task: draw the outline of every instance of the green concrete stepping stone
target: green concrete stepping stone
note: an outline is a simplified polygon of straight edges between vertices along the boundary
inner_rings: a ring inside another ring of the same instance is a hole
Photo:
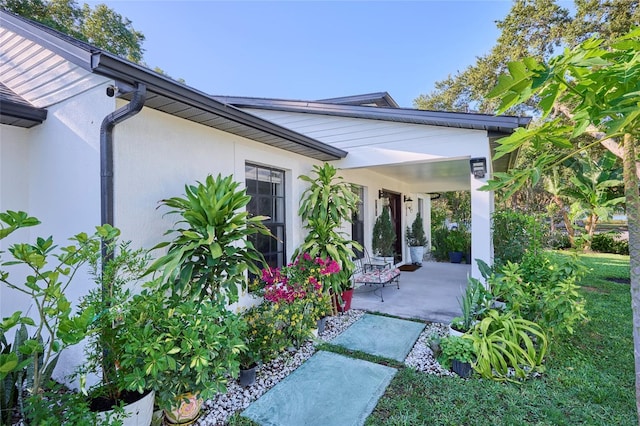
[[[363,425],[397,371],[393,368],[324,351],[319,351],[292,373],[244,410],[242,415],[264,426],[338,426]]]
[[[358,350],[369,354],[392,359],[403,362],[425,327],[425,324],[377,315],[365,314],[357,321],[341,334],[332,340],[331,343],[352,350]]]

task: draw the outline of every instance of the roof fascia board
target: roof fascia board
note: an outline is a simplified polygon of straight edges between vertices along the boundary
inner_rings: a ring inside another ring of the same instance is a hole
[[[0,10],[0,21],[3,27],[50,50],[76,65],[88,71],[91,71],[91,51],[88,46],[82,47],[64,40],[62,33],[52,30],[47,31],[38,24],[31,21],[27,21],[6,11]]]
[[[376,92],[374,93],[364,94],[349,96],[333,98],[322,99],[315,101],[317,102],[334,104],[353,105],[359,105],[367,103],[375,103],[379,107],[385,107],[382,103],[386,104],[386,107],[394,108],[399,108],[399,106],[387,92]]]
[[[222,101],[240,107],[265,109],[295,112],[307,112],[348,117],[374,119],[393,119],[410,123],[418,123],[429,124],[429,122],[439,121],[455,123],[464,126],[485,126],[489,128],[503,128],[514,129],[518,127],[525,126],[530,122],[531,117],[497,116],[451,112],[430,111],[401,108],[393,108],[371,107],[312,102],[266,99],[234,97],[215,97]]]
[[[3,101],[0,110],[0,114],[26,120],[36,121],[40,124],[46,120],[48,110],[27,105],[9,101]]]
[[[95,52],[91,60],[94,72],[132,85],[137,82],[141,82],[147,85],[148,90],[187,104],[194,107],[210,112],[230,120],[270,134],[275,136],[284,138],[334,157],[338,159],[346,157],[347,152],[323,143],[243,111],[233,106],[221,102],[204,93],[176,82],[166,77],[146,69],[136,64],[124,61],[116,56],[103,52]]]

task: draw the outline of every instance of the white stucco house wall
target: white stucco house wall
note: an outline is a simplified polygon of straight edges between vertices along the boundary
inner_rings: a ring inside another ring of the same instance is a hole
[[[233,175],[238,182],[247,183],[249,170],[259,170],[277,178],[284,207],[279,223],[284,239],[281,255],[287,260],[304,237],[296,208],[305,186],[296,177],[310,172],[314,164],[332,163],[346,180],[362,188],[362,240],[370,250],[372,226],[385,198],[392,201],[401,234],[420,209],[429,229],[430,194],[455,190],[470,190],[472,203],[472,255],[491,263],[490,215],[493,209],[493,194],[478,190],[494,172],[508,170],[515,158],[507,156],[492,162],[494,140],[530,122],[527,118],[401,109],[386,92],[313,101],[286,100],[212,96],[21,17],[0,10],[0,211],[22,210],[42,220],[42,225],[20,231],[0,243],[3,252],[11,243],[51,235],[60,245],[79,231],[91,232],[99,223],[110,223],[122,230],[122,240],[131,240],[134,246],[149,248],[164,240],[163,234],[176,220],[157,207],[160,199],[182,195],[185,185],[204,180],[208,174]],[[16,310],[27,311],[29,301],[4,287],[0,287],[0,317],[6,317]],[[475,178],[470,171],[471,158],[484,158],[487,170],[485,177]],[[81,296],[93,283],[81,275],[71,289],[71,299]],[[407,262],[408,250],[402,245],[398,262]],[[81,355],[69,353],[69,366]],[[480,275],[475,266],[471,274]]]

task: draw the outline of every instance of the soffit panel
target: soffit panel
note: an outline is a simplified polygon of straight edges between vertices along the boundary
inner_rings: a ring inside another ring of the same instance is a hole
[[[17,94],[35,106],[42,108],[62,101],[82,92],[108,81],[106,78],[91,73],[67,60],[53,52],[5,28],[0,28],[0,40],[6,41],[0,51],[0,81]]]

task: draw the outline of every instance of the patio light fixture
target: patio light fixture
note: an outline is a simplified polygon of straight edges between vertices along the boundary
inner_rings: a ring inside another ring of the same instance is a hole
[[[470,166],[471,172],[475,178],[484,178],[486,174],[487,170],[486,165],[486,157],[479,157],[475,158],[470,158]]]
[[[409,196],[404,195],[403,200],[406,204],[406,208],[409,213],[412,213],[412,203],[413,201],[411,197]]]
[[[380,199],[384,198],[388,198],[388,196],[384,190],[382,189],[381,188],[378,192],[378,198]]]

